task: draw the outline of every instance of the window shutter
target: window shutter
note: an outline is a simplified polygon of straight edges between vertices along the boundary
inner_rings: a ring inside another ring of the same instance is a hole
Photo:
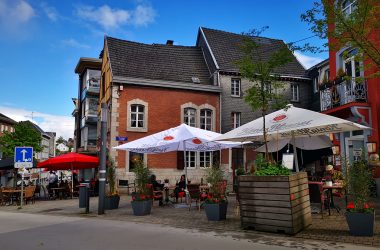
[[[177,169],[179,170],[183,170],[184,168],[184,152],[182,151],[178,151],[177,154]]]

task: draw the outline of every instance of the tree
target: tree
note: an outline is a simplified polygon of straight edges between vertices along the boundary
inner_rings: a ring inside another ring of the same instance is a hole
[[[280,76],[274,73],[280,67],[294,60],[294,56],[285,43],[279,50],[271,51],[269,58],[263,55],[268,53],[268,51],[265,47],[256,42],[258,38],[257,38],[267,27],[262,28],[264,29],[258,30],[254,29],[247,33],[243,33],[245,37],[241,46],[244,55],[242,59],[237,62],[242,77],[246,78],[254,84],[246,91],[245,100],[251,107],[253,111],[261,111],[261,115],[263,119],[263,134],[265,146],[265,160],[269,162],[268,148],[267,143],[267,130],[265,121],[265,117],[269,110],[286,108],[287,101],[284,96],[285,84],[280,81]]]
[[[41,135],[37,132],[29,122],[20,122],[14,126],[15,131],[11,133],[6,131],[2,137],[0,137],[0,144],[2,152],[5,157],[14,157],[14,151],[15,147],[19,147],[24,146],[33,147],[34,152],[37,153],[42,151],[42,148],[40,144],[42,139]]]
[[[313,7],[301,15],[301,20],[309,24],[311,31],[318,37],[322,39],[329,39],[324,45],[324,49],[328,48],[334,52],[345,46],[349,45],[354,48],[358,49],[356,61],[365,61],[365,67],[376,75],[380,74],[380,51],[379,47],[380,35],[380,0],[354,0],[350,1],[339,0],[335,2],[331,0],[318,0],[313,3]],[[317,52],[321,51],[310,45],[307,50]]]
[[[56,145],[57,145],[61,143],[65,143],[66,142],[62,136],[58,136],[60,137],[56,140]]]

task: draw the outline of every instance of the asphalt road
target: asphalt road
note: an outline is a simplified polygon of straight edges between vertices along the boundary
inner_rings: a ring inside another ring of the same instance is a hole
[[[289,242],[283,241],[279,246],[278,239],[274,245],[270,240],[263,244],[255,242],[251,239],[212,232],[201,232],[194,230],[179,229],[166,226],[100,219],[42,215],[20,213],[0,212],[0,250],[35,250],[33,249],[63,250],[87,249],[94,250],[123,249],[134,250],[132,249],[145,250],[153,249],[162,250],[176,250],[189,249],[194,250],[201,249],[214,250],[233,249],[242,250],[247,249],[264,250],[271,249],[275,250],[296,248],[301,249],[327,249],[317,242],[294,245],[290,240]],[[359,249],[354,246],[336,246],[330,249]],[[370,249],[364,248],[360,247],[360,249]]]

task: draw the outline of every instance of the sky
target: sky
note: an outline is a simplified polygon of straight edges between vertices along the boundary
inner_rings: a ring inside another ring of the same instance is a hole
[[[72,98],[78,97],[78,77],[73,71],[80,57],[98,57],[103,45],[105,35],[127,40],[150,44],[155,43],[166,43],[166,40],[174,40],[174,45],[194,45],[199,27],[205,27],[237,33],[246,32],[252,29],[270,26],[261,36],[279,39],[289,42],[297,41],[312,36],[306,23],[301,22],[300,15],[310,8],[313,1],[295,0],[254,0],[250,1],[238,0],[211,0],[207,1],[201,0],[184,1],[172,0],[144,0],[74,1],[0,0],[0,50],[2,57],[0,64],[0,112],[18,121],[31,119],[46,131],[53,131],[66,139],[73,137],[74,119],[71,115],[74,108]],[[297,59],[307,68],[327,58],[327,54],[308,54],[296,52]],[[323,43],[314,37],[306,41],[319,45]]]

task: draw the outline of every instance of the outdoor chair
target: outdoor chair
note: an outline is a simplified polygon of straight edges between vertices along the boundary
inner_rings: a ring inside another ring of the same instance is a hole
[[[34,195],[35,190],[35,186],[30,186],[25,188],[25,194],[23,198],[25,202],[25,204],[27,204],[29,200],[30,201],[33,203],[35,202]]]
[[[34,197],[37,198],[37,197],[40,198],[41,185],[40,187],[40,185],[36,185],[35,188],[34,193]]]
[[[152,206],[154,205],[154,201],[156,200],[161,201],[159,200],[163,201],[163,191],[157,191],[153,189],[153,184],[146,184],[146,186],[148,190],[149,194],[152,198]]]
[[[200,205],[201,201],[200,200],[201,196],[200,191],[199,184],[188,184],[187,188],[189,193],[189,201],[188,199],[189,207],[189,211],[191,210],[192,202],[195,201],[199,211],[200,211]]]
[[[323,183],[321,182],[310,182],[308,183],[309,189],[310,203],[315,203],[320,204],[320,211],[323,219],[323,210],[325,206],[325,201],[327,200],[328,196],[327,191],[329,190],[323,190]],[[330,215],[330,204],[328,200],[326,203]]]

